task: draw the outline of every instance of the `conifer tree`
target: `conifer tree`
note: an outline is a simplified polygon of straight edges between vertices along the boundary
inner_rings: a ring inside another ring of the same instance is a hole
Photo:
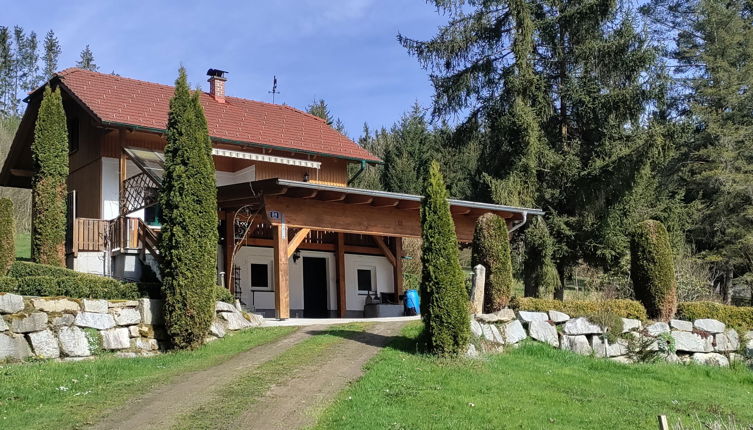
[[[31,148],[35,169],[32,185],[32,243],[31,258],[38,263],[60,266],[65,266],[64,251],[66,228],[66,205],[68,166],[68,138],[66,117],[59,88],[52,90],[48,84],[45,88],[35,125],[34,138]]]
[[[16,227],[12,200],[5,198],[0,198],[0,277],[5,276],[11,265],[15,260],[15,233]]]
[[[165,149],[165,172],[160,197],[162,213],[162,227],[159,244],[161,259],[160,268],[163,282],[165,325],[173,346],[177,348],[192,348],[202,344],[214,316],[214,288],[216,281],[218,230],[216,187],[214,163],[211,154],[211,143],[203,110],[199,102],[199,93],[190,94],[185,70],[181,68],[176,83],[174,96],[171,100],[166,135],[167,143]]]
[[[449,205],[447,190],[437,162],[432,162],[425,178],[423,190],[424,194],[420,214],[422,233],[422,262],[421,303],[425,337],[429,351],[441,356],[454,356],[465,351],[470,336],[469,317],[469,302],[464,283],[464,276],[458,259],[459,255],[457,239]]]
[[[49,30],[44,39],[44,49],[43,60],[44,64],[42,72],[42,80],[49,80],[57,70],[58,64],[58,59],[62,51],[59,41],[52,30]]]
[[[484,289],[484,312],[488,313],[495,312],[507,306],[511,297],[513,284],[512,268],[507,227],[504,220],[496,215],[490,213],[479,217],[476,223],[472,247],[472,268],[481,263],[486,269],[486,277]]]
[[[95,62],[93,53],[88,43],[85,48],[81,51],[79,59],[76,64],[76,67],[87,70],[97,72],[99,68]]]
[[[668,322],[674,315],[677,305],[676,281],[675,277],[673,256],[667,231],[661,222],[653,220],[648,220],[638,224],[632,234],[631,241],[631,276],[636,298],[642,302],[646,308],[649,317]]]

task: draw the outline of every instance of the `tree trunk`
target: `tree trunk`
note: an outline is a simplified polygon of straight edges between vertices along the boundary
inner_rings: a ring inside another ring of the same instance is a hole
[[[720,292],[722,296],[722,300],[724,304],[731,304],[732,294],[732,282],[734,274],[732,268],[728,268],[725,273],[724,280],[721,286],[721,290]]]

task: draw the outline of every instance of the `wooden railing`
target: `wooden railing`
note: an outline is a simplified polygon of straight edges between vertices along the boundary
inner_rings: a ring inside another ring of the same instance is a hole
[[[81,251],[85,252],[90,251],[100,251],[105,249],[110,226],[108,221],[88,218],[76,218],[73,227],[72,242],[72,247],[71,251],[75,254]]]
[[[157,256],[157,234],[139,218],[121,217],[112,220],[103,220],[87,218],[76,218],[73,224],[72,239],[69,250],[75,255],[79,252],[91,252],[136,249],[141,250],[142,254],[145,250]]]
[[[157,235],[153,229],[148,226],[140,219],[136,218],[138,229],[138,235],[140,254],[143,262],[146,257],[146,251],[150,252],[159,262],[158,243]]]

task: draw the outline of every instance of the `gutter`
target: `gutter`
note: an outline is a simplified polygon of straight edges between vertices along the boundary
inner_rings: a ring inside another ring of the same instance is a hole
[[[364,172],[367,167],[367,164],[365,160],[361,160],[359,170],[348,180],[346,185],[349,186]]]
[[[528,216],[528,211],[524,210],[523,212],[522,210],[522,220],[518,223],[513,226],[508,232],[508,234],[513,232],[521,227],[526,224]]]

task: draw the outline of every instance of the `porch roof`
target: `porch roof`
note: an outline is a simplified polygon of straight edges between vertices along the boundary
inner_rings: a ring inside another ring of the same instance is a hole
[[[343,187],[274,178],[251,182],[218,187],[218,206],[222,209],[230,210],[248,205],[264,211],[267,223],[295,227],[387,236],[420,237],[419,208],[423,197],[418,195]],[[494,213],[508,221],[508,228],[513,229],[524,222],[529,215],[544,215],[542,210],[453,199],[449,199],[451,213],[455,222],[458,238],[462,243],[471,241],[476,219],[486,213]]]

